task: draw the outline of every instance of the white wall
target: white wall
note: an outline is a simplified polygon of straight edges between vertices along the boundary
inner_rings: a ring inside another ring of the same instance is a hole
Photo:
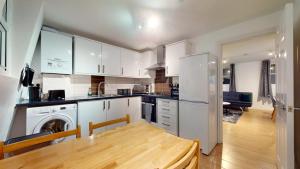
[[[269,103],[264,104],[260,101],[259,103],[257,99],[258,97],[258,93],[260,77],[261,69],[261,61],[255,61],[253,62],[249,62],[239,63],[235,64],[236,74],[236,88],[238,92],[252,92],[253,94],[253,104],[251,108],[255,109],[268,110],[273,110],[272,104],[267,104]],[[273,91],[275,91],[275,87],[273,84]]]
[[[30,61],[33,55],[34,49],[38,38],[39,30],[42,24],[43,16],[43,0],[9,0],[8,19],[8,30],[7,63],[8,63],[7,67],[8,71],[3,74],[0,74],[0,87],[1,91],[0,100],[0,140],[6,140],[8,132],[10,127],[14,112],[14,107],[16,103],[17,97],[17,87],[18,79],[21,69],[25,64],[26,61]],[[4,5],[4,0],[0,0],[0,5]],[[0,6],[1,14],[3,6]]]

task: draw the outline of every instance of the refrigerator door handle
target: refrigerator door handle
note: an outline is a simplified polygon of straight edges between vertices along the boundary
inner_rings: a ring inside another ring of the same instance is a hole
[[[196,101],[190,100],[180,99],[179,101],[185,102],[196,103],[209,104],[208,102],[202,101]]]

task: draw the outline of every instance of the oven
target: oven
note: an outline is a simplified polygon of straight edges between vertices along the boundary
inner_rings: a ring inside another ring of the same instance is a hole
[[[142,96],[142,118],[151,123],[157,123],[156,105],[156,97],[154,96],[148,95],[144,95],[146,96]]]

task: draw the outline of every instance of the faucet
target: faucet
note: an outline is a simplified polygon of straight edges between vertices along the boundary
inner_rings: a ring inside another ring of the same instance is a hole
[[[102,94],[101,89],[101,87],[100,89],[101,85],[104,85],[106,83],[104,82],[99,82],[98,87],[98,96],[99,96],[104,94],[104,90]]]

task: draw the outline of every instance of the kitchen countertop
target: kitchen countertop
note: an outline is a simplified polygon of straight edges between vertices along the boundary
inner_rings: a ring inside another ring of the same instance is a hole
[[[53,101],[45,100],[31,102],[28,100],[21,100],[16,103],[16,107],[31,107],[48,106],[55,105],[68,104],[72,104],[77,103],[83,101],[103,100],[110,99],[125,98],[130,97],[134,97],[147,96],[165,99],[178,100],[178,98],[175,98],[170,96],[153,94],[132,94],[130,95],[116,95],[98,96],[83,96],[66,98],[65,100],[57,100]]]

